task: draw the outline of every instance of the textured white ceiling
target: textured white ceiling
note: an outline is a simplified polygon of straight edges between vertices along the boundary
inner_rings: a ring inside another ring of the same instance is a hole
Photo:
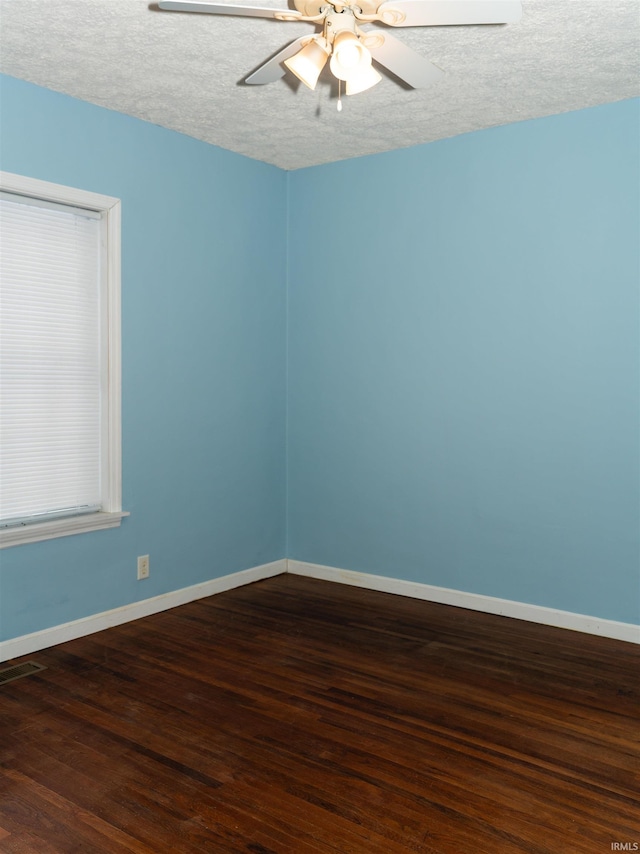
[[[523,0],[523,19],[512,25],[393,29],[393,34],[447,72],[441,80],[429,89],[410,90],[385,73],[382,83],[367,92],[343,100],[343,111],[336,112],[337,82],[325,71],[313,93],[289,74],[269,86],[245,86],[241,80],[295,37],[314,32],[312,24],[262,19],[161,12],[145,0],[0,0],[0,68],[4,73],[128,114],[288,170],[424,143],[470,131],[621,100],[640,95],[640,0]],[[245,4],[286,8],[286,0],[239,0]]]

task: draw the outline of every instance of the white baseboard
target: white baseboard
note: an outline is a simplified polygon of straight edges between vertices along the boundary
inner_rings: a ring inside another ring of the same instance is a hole
[[[346,570],[288,559],[286,572],[429,601],[523,620],[640,644],[640,626],[561,610],[493,597],[367,573]]]
[[[286,561],[285,559],[251,568],[167,593],[36,632],[0,642],[0,662],[26,655],[74,639],[185,604],[189,602],[286,572]]]
[[[0,642],[0,662],[20,657],[71,640],[241,586],[287,572],[320,579],[523,620],[640,644],[640,626],[530,604],[367,573],[346,570],[293,560],[283,559],[211,580],[43,630]]]

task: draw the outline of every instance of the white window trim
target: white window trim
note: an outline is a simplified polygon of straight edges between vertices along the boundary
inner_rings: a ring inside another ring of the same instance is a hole
[[[103,510],[97,513],[27,524],[17,527],[0,530],[0,548],[119,526],[122,518],[130,514],[122,510],[121,500],[122,482],[121,457],[121,301],[120,297],[121,283],[120,269],[121,265],[121,204],[120,199],[1,171],[0,172],[0,189],[14,194],[29,196],[100,212],[105,222],[107,247],[104,272],[108,322],[107,335],[108,359],[108,416],[106,446],[106,501]]]

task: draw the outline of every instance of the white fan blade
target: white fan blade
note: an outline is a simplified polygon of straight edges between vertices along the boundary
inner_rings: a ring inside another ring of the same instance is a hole
[[[202,1],[197,3],[190,0],[159,0],[158,4],[159,8],[166,11],[189,12],[239,16],[250,16],[281,19],[285,16],[288,21],[303,17],[300,12],[288,9],[278,9],[215,3]]]
[[[514,22],[522,18],[521,0],[389,0],[379,7],[377,13],[381,20],[389,25],[405,27],[416,26],[436,26],[482,24],[501,24]],[[399,20],[394,20],[394,12],[400,12],[402,16]]]
[[[303,36],[293,41],[275,55],[244,80],[245,84],[266,84],[274,82],[284,76],[286,69],[282,67],[282,63],[301,49],[304,44],[310,40],[311,36]]]
[[[370,47],[365,37],[364,43],[368,48],[374,60],[414,88],[423,88],[433,83],[444,75],[443,71],[410,48],[389,33],[376,31],[374,36],[375,44]],[[379,39],[383,39],[381,45]]]

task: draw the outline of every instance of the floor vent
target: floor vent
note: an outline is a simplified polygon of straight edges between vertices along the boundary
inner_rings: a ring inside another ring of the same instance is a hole
[[[46,667],[35,662],[32,661],[17,665],[0,670],[0,686],[11,681],[21,678],[46,669]]]

